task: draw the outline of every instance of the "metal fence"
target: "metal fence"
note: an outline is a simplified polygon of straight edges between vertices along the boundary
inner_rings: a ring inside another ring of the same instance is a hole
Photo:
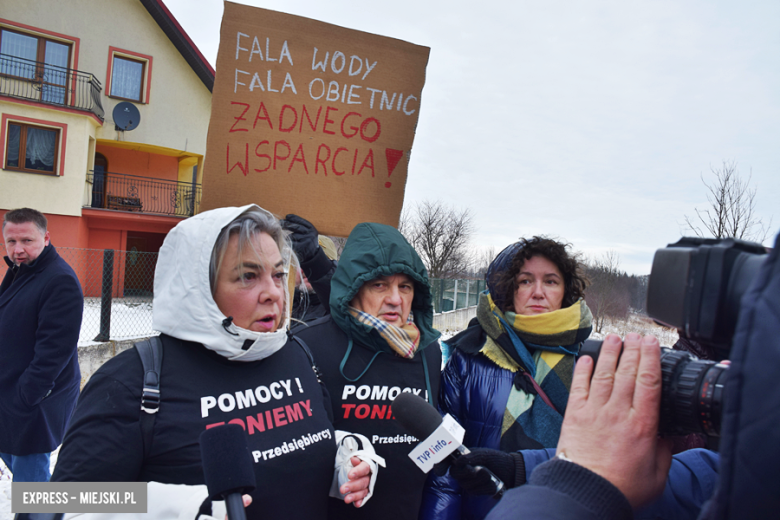
[[[486,287],[484,279],[477,280],[471,279],[430,279],[433,296],[434,312],[437,313],[445,312],[477,305],[479,293],[485,290]]]
[[[26,59],[6,54],[0,54],[0,95],[36,101],[42,103],[66,107],[91,112],[103,121],[104,111],[101,102],[102,87],[99,81],[93,74]]]
[[[153,213],[183,217],[193,216],[200,203],[202,192],[201,185],[191,183],[166,180],[109,172],[97,171],[89,171],[87,175],[87,183],[92,186],[89,207],[110,209],[133,212]]]
[[[81,284],[84,295],[84,311],[78,345],[85,345],[112,340],[125,340],[148,337],[157,333],[152,328],[152,302],[154,273],[158,254],[138,251],[101,250],[69,248],[57,248],[58,253],[75,271]],[[0,277],[5,275],[7,268],[5,262],[0,262]],[[4,245],[0,243],[0,257],[6,254]]]
[[[148,337],[157,333],[152,327],[153,282],[158,253],[131,251],[66,248],[57,248],[58,253],[75,271],[80,281],[84,295],[84,310],[79,341],[80,346],[112,340],[125,340]],[[477,305],[479,293],[485,289],[485,280],[431,279],[434,309],[435,314]],[[8,269],[4,262],[0,262],[0,280]],[[4,244],[0,243],[0,257],[6,254]]]

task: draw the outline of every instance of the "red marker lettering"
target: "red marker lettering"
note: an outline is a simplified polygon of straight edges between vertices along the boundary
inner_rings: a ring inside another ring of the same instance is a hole
[[[254,171],[260,173],[266,171],[271,167],[272,161],[270,156],[266,154],[259,153],[259,149],[262,145],[267,144],[271,144],[266,140],[259,142],[255,149],[255,155],[260,158],[263,158],[267,160],[267,167],[260,169],[255,168]]]
[[[359,127],[355,126],[348,126],[351,133],[347,134],[344,127],[347,120],[350,116],[354,116],[361,117],[361,114],[354,112],[349,112],[343,119],[341,125],[341,133],[344,137],[349,138],[354,137],[359,132]]]
[[[309,174],[307,163],[306,164],[303,148],[303,144],[300,144],[293,157],[288,169],[288,173],[290,172],[293,166],[297,162],[302,162],[303,166],[306,173]],[[300,386],[300,382],[298,382],[299,388],[302,394],[303,390]]]
[[[253,124],[253,129],[255,128],[259,120],[264,120],[267,122],[270,129],[273,130],[273,126],[267,111],[262,101],[257,112],[256,117]],[[264,115],[261,117],[261,113]]]
[[[362,163],[360,168],[357,174],[360,175],[364,168],[370,169],[372,177],[376,176],[375,175],[374,170],[374,161],[373,150],[369,148],[369,151]]]
[[[336,161],[338,156],[340,152],[344,151],[348,151],[348,149],[343,147],[339,147],[336,151],[333,156],[332,166],[332,170],[335,175],[340,176],[342,175],[346,172],[337,170],[336,165]]]
[[[335,135],[335,131],[331,130],[328,130],[328,125],[336,122],[328,117],[331,111],[338,111],[338,109],[334,107],[327,107],[323,129],[323,133]]]
[[[305,105],[303,105],[301,120],[300,128],[299,129],[299,133],[302,133],[303,120],[305,116],[312,131],[316,131],[317,127],[322,108],[320,105],[317,112],[317,116],[313,125],[312,124],[311,119],[308,113],[307,109]]]
[[[237,121],[233,124],[230,129],[229,132],[243,131],[247,132],[249,130],[245,128],[237,129],[234,127],[241,121],[247,120],[243,117],[249,109],[250,105],[245,103],[235,102],[231,102],[231,105],[241,105],[245,107],[243,111],[240,116],[233,118]]]
[[[276,141],[274,146],[274,150],[273,169],[276,170],[277,168],[277,160],[285,160],[289,158],[291,153],[291,149],[289,145],[286,141]],[[279,155],[278,150],[280,145],[286,148],[287,154],[284,156]]]
[[[295,127],[297,123],[298,119],[297,111],[292,106],[288,105],[284,105],[280,111],[279,122],[279,131],[284,132],[291,132]],[[285,127],[283,123],[284,119],[285,111],[289,109],[292,112],[294,119],[292,123],[289,127]]]
[[[227,173],[230,174],[237,166],[245,176],[247,175],[248,163],[248,149],[249,147],[248,142],[245,146],[245,161],[243,166],[240,161],[235,163],[231,168],[230,163],[230,145],[228,142],[227,147],[226,159],[227,161]]]
[[[362,139],[368,142],[372,143],[377,140],[381,133],[381,123],[375,118],[371,117],[362,122],[360,129],[360,134]],[[376,124],[376,128],[375,133],[371,136],[366,135],[366,130],[371,122],[373,122]]]
[[[315,174],[319,173],[319,165],[322,164],[323,168],[324,175],[327,176],[327,168],[326,163],[331,155],[331,151],[329,147],[325,144],[321,144],[318,148],[316,159],[315,168]],[[323,158],[319,155],[324,148],[327,152],[327,156]]]

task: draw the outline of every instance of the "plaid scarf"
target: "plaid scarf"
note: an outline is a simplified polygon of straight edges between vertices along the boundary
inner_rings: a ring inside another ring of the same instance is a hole
[[[349,309],[350,314],[359,322],[375,329],[397,355],[409,359],[413,358],[419,346],[420,337],[420,333],[413,321],[413,312],[409,313],[407,323],[401,327],[396,326],[367,313],[350,306]]]
[[[580,343],[590,335],[592,316],[585,302],[581,300],[569,307],[544,314],[527,316],[499,310],[486,290],[480,297],[477,312],[478,321],[487,334],[486,341],[480,352],[498,366],[516,374],[509,394],[503,420],[500,448],[505,451],[516,451],[520,449],[551,448],[556,446],[571,384],[575,359]]]

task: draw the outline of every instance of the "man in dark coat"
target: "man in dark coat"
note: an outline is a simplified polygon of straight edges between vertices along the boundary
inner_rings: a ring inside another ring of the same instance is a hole
[[[61,258],[51,244],[45,216],[35,209],[23,208],[6,212],[3,223],[3,235],[7,255],[4,259],[9,268],[0,286],[0,413],[0,456],[13,474],[13,481],[49,481],[50,454],[61,442],[78,396],[81,376],[78,363],[77,346],[83,310],[83,295],[78,279],[71,267]]]

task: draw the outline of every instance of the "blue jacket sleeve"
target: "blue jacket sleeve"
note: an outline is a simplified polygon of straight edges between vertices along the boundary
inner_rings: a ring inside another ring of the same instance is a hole
[[[438,476],[431,472],[427,480],[422,499],[419,520],[459,520],[461,516],[461,490],[457,482],[448,475]],[[439,408],[442,415],[449,413],[457,419],[460,408],[460,398],[462,386],[461,372],[457,362],[459,358],[456,356],[449,359],[441,375]]]
[[[523,457],[523,459],[525,466],[526,482],[530,481],[533,470],[541,464],[555,457],[556,452],[556,448],[546,448],[548,449],[526,450],[521,450],[520,452]]]
[[[719,460],[718,454],[705,449],[693,449],[674,455],[663,495],[649,505],[634,511],[635,520],[692,520],[696,519],[703,505],[713,494],[718,477],[717,471]],[[543,450],[525,450],[521,451],[525,463],[526,479],[530,482],[532,473],[536,467],[555,456],[556,449],[547,449]]]
[[[661,497],[649,505],[645,507],[635,511],[635,520],[652,520],[662,518],[666,520],[677,520],[696,519],[704,503],[713,495],[718,476],[719,454],[703,449],[693,449],[681,453],[674,456],[664,491]]]

